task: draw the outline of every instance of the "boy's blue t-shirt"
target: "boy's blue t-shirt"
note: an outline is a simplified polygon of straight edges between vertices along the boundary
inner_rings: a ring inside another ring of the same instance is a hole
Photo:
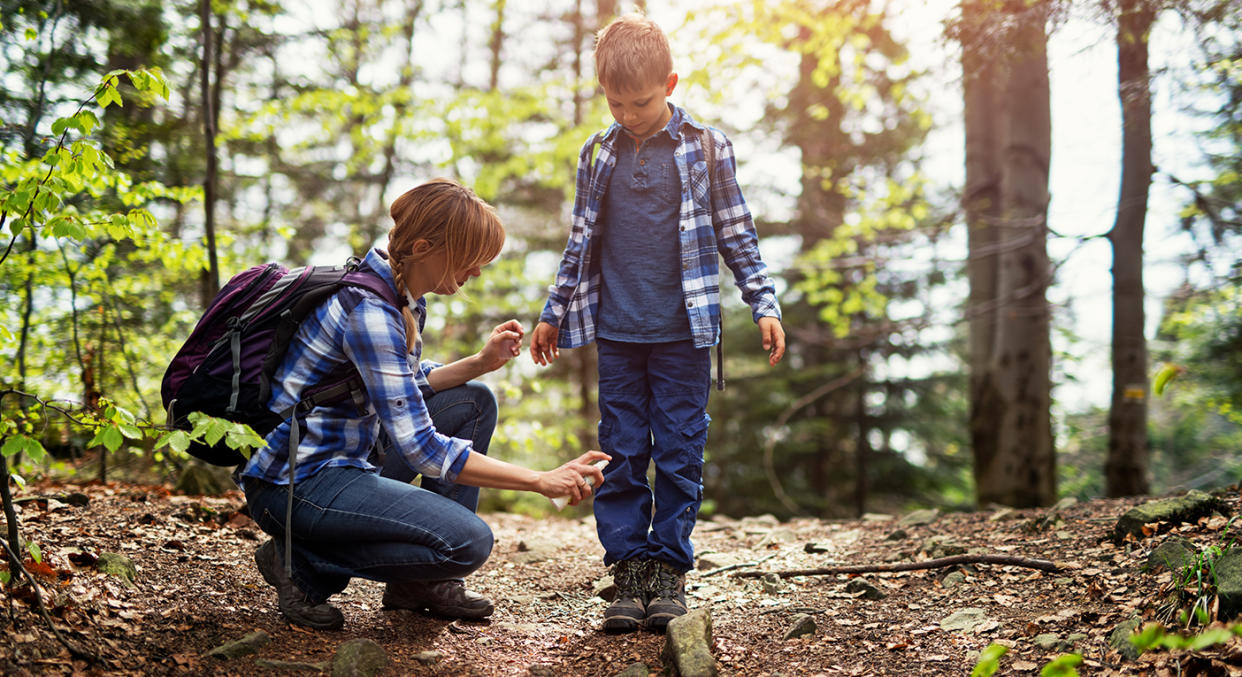
[[[609,340],[646,343],[688,340],[691,336],[688,316],[683,305],[678,228],[682,192],[674,155],[677,143],[666,128],[646,140],[637,149],[632,137],[622,131],[618,140],[615,166],[610,178],[601,211],[599,262],[602,281],[598,311],[598,336]]]

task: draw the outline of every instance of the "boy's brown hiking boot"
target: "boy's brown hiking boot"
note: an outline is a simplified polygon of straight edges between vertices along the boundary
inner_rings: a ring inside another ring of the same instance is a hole
[[[652,561],[650,600],[646,608],[646,629],[657,632],[664,632],[669,622],[673,619],[687,613],[687,606],[685,596],[685,574],[665,562]]]
[[[611,633],[623,633],[634,632],[640,628],[646,615],[650,560],[630,559],[617,562],[612,565],[612,573],[618,596],[604,612],[603,631]]]

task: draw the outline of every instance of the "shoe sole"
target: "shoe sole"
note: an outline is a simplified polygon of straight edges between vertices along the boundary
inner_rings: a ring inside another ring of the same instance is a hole
[[[642,620],[624,617],[614,617],[603,620],[602,628],[606,633],[613,634],[620,634],[636,632],[642,627]]]
[[[434,608],[427,606],[406,606],[383,603],[382,610],[408,610],[416,612],[423,612],[436,617],[453,619],[470,620],[482,620],[491,616],[494,612],[494,607],[490,606],[485,610],[471,610],[460,608]]]

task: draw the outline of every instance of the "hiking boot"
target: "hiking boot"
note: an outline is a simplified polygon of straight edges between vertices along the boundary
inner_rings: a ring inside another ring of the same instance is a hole
[[[340,610],[326,603],[314,604],[308,601],[306,594],[289,578],[279,559],[278,549],[274,540],[269,540],[256,549],[254,556],[258,569],[266,582],[276,588],[278,595],[278,608],[288,621],[294,624],[321,630],[331,630],[340,629],[344,623],[344,617]]]
[[[617,562],[612,565],[612,573],[618,596],[604,612],[603,631],[611,633],[626,633],[638,630],[646,617],[650,560],[629,559]]]
[[[446,617],[473,620],[483,619],[491,615],[494,609],[492,602],[482,595],[466,589],[463,581],[456,579],[435,581],[388,582],[382,601],[383,607],[391,609],[408,609],[417,611],[426,610],[434,614]]]
[[[685,597],[685,573],[664,562],[653,562],[650,599],[646,611],[646,624],[649,631],[664,632],[670,620],[688,613]]]

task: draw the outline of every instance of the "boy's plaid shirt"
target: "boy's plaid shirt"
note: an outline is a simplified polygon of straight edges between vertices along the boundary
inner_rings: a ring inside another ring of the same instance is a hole
[[[682,108],[672,105],[673,113],[665,129],[678,141],[674,156],[682,189],[679,227],[683,298],[695,347],[710,347],[719,340],[721,322],[718,254],[722,255],[756,321],[763,316],[781,317],[773,283],[759,254],[757,232],[735,177],[736,163],[730,141],[721,131],[698,124]],[[576,193],[571,230],[556,279],[539,320],[559,327],[558,346],[564,348],[576,348],[594,341],[601,278],[592,258],[593,237],[599,225],[601,205],[616,161],[616,143],[625,134],[616,122],[603,132],[594,136],[582,147],[577,168]],[[714,182],[710,182],[701,140],[706,128],[715,144]],[[591,160],[598,142],[598,156]]]

